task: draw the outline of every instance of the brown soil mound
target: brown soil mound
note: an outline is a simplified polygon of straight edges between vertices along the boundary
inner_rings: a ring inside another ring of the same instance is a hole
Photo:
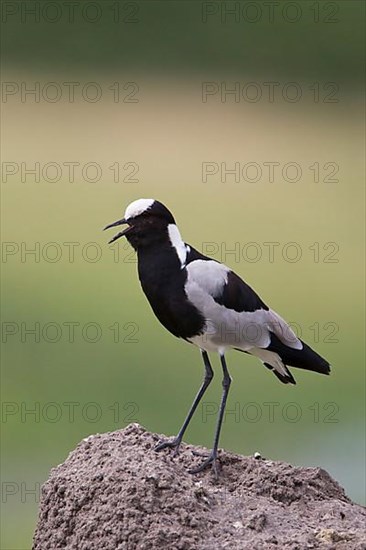
[[[346,497],[343,489],[324,470],[317,468],[297,468],[285,463],[245,457],[220,451],[221,475],[218,481],[213,478],[211,470],[192,476],[186,470],[201,459],[192,455],[193,446],[183,445],[179,456],[172,460],[172,452],[167,449],[157,453],[152,450],[161,436],[145,431],[140,425],[132,424],[123,430],[89,437],[81,442],[63,464],[52,470],[48,481],[43,485],[38,524],[34,538],[33,550],[149,550],[153,549],[184,550],[240,550],[289,549],[366,550],[365,530],[366,512],[361,506],[354,504]]]

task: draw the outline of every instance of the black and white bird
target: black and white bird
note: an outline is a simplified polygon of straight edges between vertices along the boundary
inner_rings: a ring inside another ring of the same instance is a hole
[[[122,219],[108,225],[105,229],[125,224],[126,228],[111,239],[110,244],[124,235],[137,253],[139,279],[143,290],[155,314],[164,327],[175,336],[195,345],[200,349],[205,369],[204,379],[185,420],[176,437],[159,443],[157,451],[170,447],[177,453],[184,433],[200,401],[214,376],[207,352],[215,352],[219,354],[223,372],[223,389],[212,451],[199,466],[189,471],[196,474],[211,464],[216,475],[218,471],[217,459],[220,431],[231,380],[225,358],[226,350],[233,349],[256,356],[283,383],[296,384],[295,380],[287,366],[294,367],[325,374],[330,372],[330,364],[296,336],[288,324],[274,311],[267,306],[249,285],[224,264],[205,256],[184,242],[171,212],[159,201],[152,199],[138,199],[128,206]]]

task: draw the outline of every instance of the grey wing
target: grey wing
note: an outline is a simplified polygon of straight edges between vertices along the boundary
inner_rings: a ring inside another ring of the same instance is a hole
[[[225,347],[234,347],[247,352],[254,347],[265,349],[271,344],[271,332],[275,334],[283,344],[295,349],[302,349],[302,344],[288,324],[275,312],[269,308],[252,289],[225,265],[213,260],[197,259],[187,265],[187,278],[185,289],[188,298],[202,314],[206,320],[206,332],[214,344]]]

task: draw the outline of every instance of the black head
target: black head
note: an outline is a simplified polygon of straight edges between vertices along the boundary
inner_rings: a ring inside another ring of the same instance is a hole
[[[129,226],[113,237],[108,244],[112,243],[124,235],[132,246],[136,249],[154,244],[158,242],[165,242],[168,238],[168,226],[176,223],[170,211],[159,201],[152,199],[138,199],[129,204],[122,219],[115,222],[105,227],[106,229],[124,224]]]

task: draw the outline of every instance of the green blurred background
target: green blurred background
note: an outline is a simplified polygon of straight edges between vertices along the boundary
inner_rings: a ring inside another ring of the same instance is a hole
[[[75,2],[73,15],[63,3],[3,2],[2,191],[3,286],[2,303],[2,550],[29,549],[37,517],[37,488],[82,438],[94,433],[116,430],[135,420],[154,432],[173,434],[178,430],[203,375],[199,351],[175,339],[158,325],[139,287],[134,257],[122,241],[110,247],[101,227],[119,218],[130,201],[140,197],[155,197],[171,208],[186,241],[224,261],[249,282],[275,310],[301,328],[303,338],[331,361],[333,372],[331,378],[296,371],[297,387],[284,387],[254,359],[230,352],[228,361],[234,381],[227,408],[234,412],[226,417],[220,446],[237,453],[255,453],[299,465],[324,467],[345,487],[350,498],[365,503],[364,454],[364,229],[363,49],[363,2],[283,2],[271,12],[266,2]],[[219,402],[221,387],[217,359],[213,358],[218,374],[185,437],[191,443],[211,446],[215,420],[211,413]],[[220,178],[220,163],[261,166],[262,177]],[[302,169],[299,182],[286,181],[281,168],[293,161]],[[233,88],[237,81],[245,97],[220,96],[222,87]],[[219,172],[202,181],[202,164],[207,161]],[[214,82],[215,94],[202,101],[203,82]],[[273,182],[268,180],[267,162],[280,163]],[[39,162],[40,182],[24,170]],[[290,82],[295,82],[302,99],[292,101]],[[276,82],[274,101],[268,101],[268,82]],[[26,89],[39,86],[39,95],[24,94]],[[75,101],[69,101],[70,81],[74,83]],[[271,259],[267,242],[278,243]],[[40,332],[39,339],[25,332],[33,327]],[[263,94],[256,102],[250,100],[255,89]],[[76,163],[74,179],[69,177],[70,163]],[[314,163],[319,163],[319,178],[314,177]],[[269,414],[269,403],[275,403],[273,419]],[[93,101],[93,92],[102,92],[99,101]],[[336,168],[333,183],[326,177]]]

